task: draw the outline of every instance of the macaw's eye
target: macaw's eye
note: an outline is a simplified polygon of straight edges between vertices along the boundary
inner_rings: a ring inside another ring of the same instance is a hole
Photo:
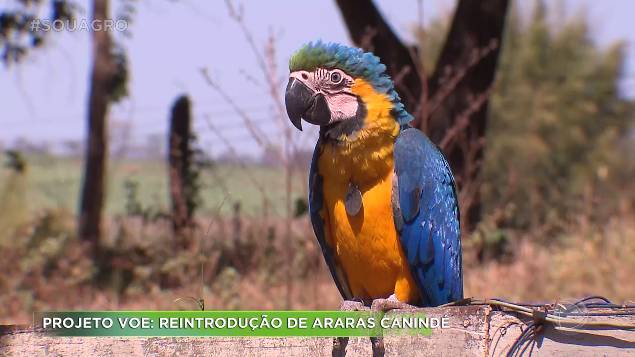
[[[331,82],[334,82],[332,83],[337,84],[342,81],[343,77],[342,76],[339,72],[332,72],[330,76]]]

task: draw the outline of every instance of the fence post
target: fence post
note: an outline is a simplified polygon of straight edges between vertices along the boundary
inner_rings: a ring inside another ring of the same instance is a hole
[[[187,190],[189,175],[191,168],[192,161],[190,145],[191,131],[191,107],[189,98],[185,95],[181,95],[172,106],[168,139],[168,144],[169,186],[171,202],[171,216],[172,224],[177,246],[184,248],[190,248],[192,241],[191,232],[193,209],[187,202]]]

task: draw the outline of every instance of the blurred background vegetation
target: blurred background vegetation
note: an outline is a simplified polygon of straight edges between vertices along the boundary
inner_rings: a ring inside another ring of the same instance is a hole
[[[518,8],[512,8],[508,17],[495,88],[491,100],[487,145],[481,187],[485,215],[474,237],[479,244],[487,245],[494,255],[500,254],[502,249],[521,234],[531,234],[531,241],[547,244],[557,242],[558,237],[574,227],[602,227],[634,210],[635,190],[632,184],[635,174],[634,101],[623,97],[619,89],[619,81],[623,74],[626,44],[619,41],[601,49],[592,39],[592,25],[584,14],[555,21],[556,14],[549,14],[544,2],[536,2],[531,13],[521,17]],[[425,66],[432,69],[448,28],[448,19],[441,18],[419,33],[420,45],[423,49]]]
[[[197,204],[186,250],[175,243],[171,219],[170,181],[167,162],[153,141],[147,149],[148,155],[113,155],[108,165],[101,261],[109,262],[105,268],[96,263],[85,241],[79,240],[76,220],[82,174],[82,152],[60,156],[29,142],[4,149],[5,164],[0,170],[0,286],[0,323],[30,320],[30,311],[60,308],[140,308],[147,309],[196,308],[200,298],[208,308],[337,308],[339,297],[326,270],[306,216],[306,173],[311,150],[301,148],[286,156],[286,171],[278,157],[287,144],[267,147],[258,159],[234,155],[207,157],[195,164]],[[528,15],[513,5],[508,12],[494,88],[490,96],[485,153],[478,185],[482,203],[481,217],[473,232],[463,237],[466,295],[501,296],[524,301],[567,298],[599,293],[618,300],[634,300],[635,248],[635,101],[624,97],[618,88],[625,62],[625,44],[620,42],[601,48],[592,39],[592,27],[585,15],[556,20],[540,0]],[[414,30],[424,68],[433,71],[451,25],[451,17],[442,17]],[[111,145],[117,148],[118,136],[125,128],[110,135]],[[192,140],[194,151],[201,146]]]

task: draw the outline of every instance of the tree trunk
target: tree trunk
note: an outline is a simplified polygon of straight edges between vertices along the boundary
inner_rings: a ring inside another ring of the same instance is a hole
[[[92,31],[92,56],[93,60],[90,84],[88,116],[88,126],[86,152],[84,160],[85,164],[80,206],[78,234],[81,240],[87,242],[92,254],[97,258],[99,251],[99,246],[102,230],[101,222],[105,189],[106,165],[108,148],[107,143],[107,126],[106,122],[110,98],[108,88],[114,73],[114,66],[111,54],[112,41],[107,30]],[[109,0],[93,0],[93,8],[92,19],[96,21],[104,21],[109,17]]]
[[[508,5],[508,0],[459,0],[449,33],[433,73],[428,79],[422,75],[416,51],[404,45],[392,30],[371,0],[336,0],[353,41],[357,45],[378,55],[386,65],[405,106],[415,117],[412,125],[421,129],[443,150],[452,168],[459,190],[462,230],[469,232],[473,230],[480,219],[481,208],[478,179],[483,159],[489,95],[494,79]]]
[[[172,223],[175,236],[180,241],[179,246],[187,248],[189,245],[189,240],[187,232],[187,228],[191,226],[192,214],[192,209],[188,205],[187,193],[190,168],[192,159],[190,146],[191,128],[190,101],[187,96],[182,96],[177,99],[172,108],[168,142],[169,148],[168,155],[170,188],[170,192],[172,207]]]
[[[421,78],[418,72],[417,56],[416,47],[409,48],[405,46],[382,16],[372,0],[337,0],[337,4],[353,41],[356,45],[367,51],[371,51],[381,58],[382,63],[386,65],[388,74],[394,79],[396,89],[408,111],[414,115],[423,90]]]
[[[489,94],[493,85],[499,56],[508,4],[508,0],[489,0],[485,1],[461,0],[458,4],[450,30],[434,71],[428,82],[429,98],[443,98],[443,102],[435,112],[426,111],[415,124],[422,128],[427,128],[427,132],[433,141],[441,145],[452,167],[459,190],[459,199],[462,206],[462,223],[465,231],[472,231],[480,220],[481,210],[479,174],[483,163],[489,101]],[[454,87],[451,83],[453,78],[462,78]],[[441,93],[448,89],[447,94]],[[453,133],[453,128],[459,129]]]

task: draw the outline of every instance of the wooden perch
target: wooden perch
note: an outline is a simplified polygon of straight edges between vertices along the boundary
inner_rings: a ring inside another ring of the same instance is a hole
[[[170,337],[150,338],[106,337],[57,337],[47,336],[28,327],[6,326],[0,328],[0,356],[84,356],[139,355],[254,356],[331,356],[333,338],[232,338],[224,337],[204,338],[196,337],[174,338]],[[386,356],[436,356],[440,355],[457,356],[504,356],[521,334],[533,320],[510,312],[496,311],[486,305],[419,309],[429,317],[449,317],[449,328],[433,330],[432,336],[385,336]],[[606,328],[588,329],[582,332],[556,330],[553,326],[546,324],[536,339],[530,339],[526,354],[533,348],[533,355],[595,356],[599,355],[624,356],[635,354],[635,331]],[[635,309],[609,310],[603,309],[600,313],[611,312],[610,316],[585,317],[580,322],[600,320],[635,324]],[[351,338],[347,346],[347,356],[372,356],[369,338]]]

